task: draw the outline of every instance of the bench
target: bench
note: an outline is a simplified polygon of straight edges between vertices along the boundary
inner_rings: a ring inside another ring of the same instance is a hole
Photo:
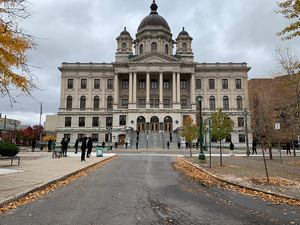
[[[16,156],[3,156],[5,157],[0,157],[0,160],[11,160],[11,166],[12,164],[14,159],[18,159],[18,166],[20,162],[20,157]]]
[[[19,152],[23,151],[25,154],[25,150],[28,154],[28,148],[21,148],[20,147]]]
[[[54,150],[53,149],[52,158],[58,158],[56,157],[60,158],[62,155],[62,151]]]

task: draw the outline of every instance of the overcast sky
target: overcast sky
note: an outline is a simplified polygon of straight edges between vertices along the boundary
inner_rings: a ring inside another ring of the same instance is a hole
[[[15,99],[19,102],[11,106],[7,97],[0,98],[0,112],[9,118],[20,120],[23,125],[34,125],[39,124],[40,101],[43,105],[42,126],[45,120],[45,114],[52,115],[58,113],[60,97],[60,72],[57,68],[64,62],[79,62],[84,63],[115,62],[116,38],[125,27],[134,39],[141,20],[150,13],[150,7],[152,0],[44,0],[31,0],[31,10],[35,12],[33,16],[20,24],[29,32],[38,38],[39,47],[37,51],[31,52],[32,64],[41,68],[32,70],[38,78],[37,85],[43,90],[33,92],[34,99],[27,97],[19,97]],[[171,0],[156,0],[158,7],[158,13],[165,18],[169,25],[175,40],[183,26],[193,39],[192,45],[195,62],[225,63],[232,62],[236,63],[245,62],[252,68],[248,74],[249,79],[254,78],[269,77],[269,71],[275,71],[275,64],[272,54],[277,45],[288,45],[296,51],[300,52],[299,37],[289,41],[281,41],[280,37],[276,36],[276,32],[280,31],[290,23],[279,14],[274,13],[278,8],[275,0]]]

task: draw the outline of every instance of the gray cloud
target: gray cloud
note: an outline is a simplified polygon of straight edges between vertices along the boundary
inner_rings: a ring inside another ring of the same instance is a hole
[[[45,114],[56,114],[59,108],[60,86],[60,73],[58,69],[62,62],[114,62],[116,46],[116,38],[125,26],[133,38],[142,19],[150,13],[150,6],[153,0],[97,0],[66,0],[62,1],[56,0],[30,0],[35,15],[20,24],[28,31],[38,38],[39,50],[31,52],[32,64],[42,68],[33,70],[39,80],[38,85],[43,91],[38,90],[33,93],[34,99],[22,96],[17,98],[18,102],[11,108],[7,97],[1,98],[0,102],[2,115],[6,115],[10,118],[21,120],[23,124],[35,125],[39,123],[40,102],[43,102],[43,122]],[[175,40],[183,26],[193,38],[193,49],[196,62],[247,62],[252,69],[249,73],[249,78],[270,76],[267,71],[276,66],[271,56],[276,46],[289,44],[298,53],[300,49],[299,38],[283,43],[275,34],[291,23],[273,11],[277,9],[276,1],[272,0],[251,0],[253,1],[229,0],[225,1],[221,0],[187,0],[183,1],[165,0],[157,0],[159,14],[167,20],[172,31]]]

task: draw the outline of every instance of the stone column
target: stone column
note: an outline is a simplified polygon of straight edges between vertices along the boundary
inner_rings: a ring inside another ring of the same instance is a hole
[[[150,74],[148,71],[146,74],[146,108],[149,109],[150,107]]]
[[[176,95],[176,74],[177,73],[173,72],[172,80],[173,86],[173,104],[176,104],[177,101],[176,98],[177,100]]]
[[[159,77],[159,108],[163,108],[163,74],[164,73],[160,72]]]
[[[132,73],[129,73],[129,104],[131,104],[132,103],[133,95],[132,91],[133,89]]]
[[[65,96],[65,91],[67,87],[67,78],[62,78],[61,81],[61,94],[60,99],[61,97],[60,102],[60,108],[66,108],[67,104],[67,97],[69,96]],[[72,99],[72,109],[74,106],[74,102],[79,100],[75,99]],[[73,88],[76,87],[76,85],[75,87],[73,83]],[[73,81],[74,83],[74,80]]]
[[[229,104],[230,108],[236,109],[237,107],[236,101],[236,97],[234,93],[235,89],[235,81],[233,76],[231,75],[230,79],[229,80],[229,86],[231,94],[230,98],[229,99]]]
[[[180,74],[178,71],[177,76],[177,103],[180,104],[180,98],[181,100],[180,93]]]
[[[194,99],[196,99],[195,94],[195,73],[193,73],[191,74],[190,87],[190,104],[192,105],[196,104],[196,100]]]
[[[115,74],[115,78],[114,83],[115,81],[114,90],[114,104],[113,108],[116,109],[118,108],[119,100],[119,84],[118,73]]]
[[[209,108],[209,96],[207,95],[207,91],[209,86],[208,85],[208,80],[206,76],[206,74],[204,74],[203,79],[202,78],[201,83],[202,81],[201,86],[203,90],[203,97],[202,108],[207,108],[205,109]]]
[[[102,78],[101,83],[102,81],[102,95],[101,108],[107,108],[105,106],[106,98],[105,94],[106,88],[106,78]]]
[[[136,103],[137,101],[137,74],[138,73],[134,72],[133,79],[133,91],[132,89],[133,93],[133,103]]]

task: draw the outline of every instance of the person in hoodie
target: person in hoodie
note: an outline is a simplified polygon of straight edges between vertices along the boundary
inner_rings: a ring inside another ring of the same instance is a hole
[[[90,158],[93,145],[92,144],[92,139],[90,136],[89,139],[87,143],[87,147],[88,149],[87,154],[87,158]]]
[[[81,150],[82,151],[81,154],[81,162],[84,162],[85,160],[85,153],[87,146],[87,137],[84,137],[84,140],[82,141]]]

